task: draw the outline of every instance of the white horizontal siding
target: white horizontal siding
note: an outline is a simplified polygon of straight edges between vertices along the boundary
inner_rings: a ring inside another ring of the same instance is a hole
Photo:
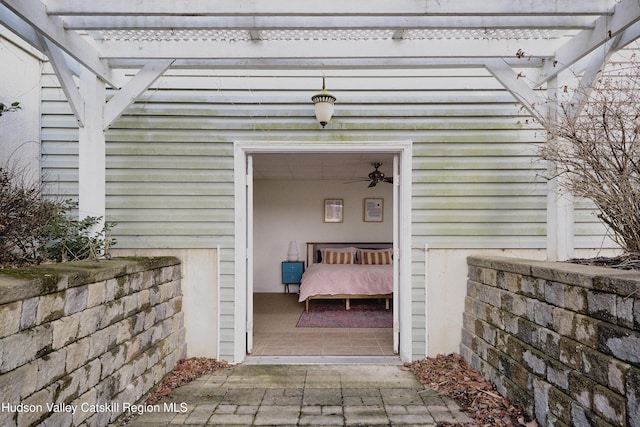
[[[310,97],[320,89],[320,75],[304,71],[252,71],[230,72],[171,70],[141,96],[107,132],[107,220],[118,222],[114,233],[121,248],[221,248],[220,319],[220,357],[232,358],[235,336],[233,158],[233,140],[277,141],[413,141],[412,182],[412,334],[414,358],[424,356],[426,343],[424,285],[424,245],[434,248],[544,248],[546,241],[546,195],[543,163],[536,159],[536,146],[544,141],[544,133],[532,127],[512,96],[483,69],[373,70],[328,73],[327,87],[338,99],[333,120],[323,131],[315,119]],[[46,73],[43,78],[42,101],[42,137],[43,171],[51,186],[68,195],[77,196],[77,124],[53,75]],[[576,213],[578,246],[601,238],[603,231],[587,205],[579,205]]]

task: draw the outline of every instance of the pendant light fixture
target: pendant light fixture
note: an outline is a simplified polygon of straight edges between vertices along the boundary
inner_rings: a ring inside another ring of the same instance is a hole
[[[326,89],[325,82],[325,77],[323,73],[322,81],[323,79],[322,87],[322,91],[311,98],[315,106],[315,114],[317,119],[324,128],[331,118],[333,114],[334,110],[334,104],[336,100],[336,97],[330,94]]]

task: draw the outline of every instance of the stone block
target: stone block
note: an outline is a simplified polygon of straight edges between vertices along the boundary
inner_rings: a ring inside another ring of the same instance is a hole
[[[575,312],[560,308],[553,308],[553,330],[562,336],[566,336],[573,337],[575,333]]]
[[[523,277],[521,281],[521,293],[530,297],[542,300],[544,300],[544,293],[546,284],[546,280],[534,277],[527,276],[529,277]]]
[[[549,391],[549,406],[550,412],[556,416],[560,420],[567,424],[571,424],[571,410],[573,402],[572,398],[565,393],[554,387],[551,387]]]
[[[608,422],[618,426],[623,426],[626,422],[626,409],[625,398],[602,386],[596,386],[593,395],[593,411],[598,415]]]
[[[33,297],[22,301],[22,310],[20,322],[20,329],[27,329],[33,327],[37,325],[37,313],[39,301],[39,297]]]
[[[536,323],[536,324],[546,328],[553,328],[553,306],[542,301],[532,300],[533,311],[532,316],[528,318]]]
[[[144,287],[144,272],[140,272],[129,275],[129,282],[130,290],[133,292],[137,292],[141,291]]]
[[[111,335],[112,330],[109,328],[104,328],[106,329],[99,330],[89,336],[90,343],[88,357],[89,360],[99,357],[100,355],[104,353],[110,348],[115,345],[115,341]]]
[[[506,339],[505,341],[506,345],[503,352],[507,354],[517,362],[522,363],[523,359],[523,354],[529,347],[524,343],[520,340],[513,336],[507,335]]]
[[[134,314],[139,311],[138,304],[139,300],[137,294],[133,294],[125,296],[120,300],[122,301],[123,317],[128,317]]]
[[[467,280],[467,297],[477,299],[479,295],[482,285],[477,282],[471,280]]]
[[[500,290],[497,288],[489,286],[482,286],[479,291],[479,299],[484,302],[494,307],[500,307]]]
[[[547,360],[547,372],[546,377],[548,382],[559,389],[563,391],[568,391],[569,385],[569,375],[572,369],[562,363],[555,360]]]
[[[137,293],[138,297],[138,310],[144,310],[150,307],[150,293],[148,289],[144,289]]]
[[[627,409],[627,424],[632,427],[640,426],[640,369],[635,368],[631,368],[626,377],[626,387]]]
[[[587,313],[592,317],[606,321],[615,323],[616,317],[616,294],[598,292],[592,291],[587,291]]]
[[[155,286],[156,287],[149,288],[150,296],[150,305],[153,306],[157,305],[162,302],[162,298],[161,291],[159,287]]]
[[[587,289],[581,287],[575,286],[566,286],[564,298],[565,302],[565,308],[578,313],[586,313],[587,309]]]
[[[535,350],[526,350],[523,355],[523,363],[527,369],[536,374],[543,377],[546,375],[546,370],[547,366],[546,361],[546,357],[541,353]]]
[[[549,393],[551,386],[547,382],[536,379],[533,381],[534,399],[535,417],[539,424],[543,425],[547,425],[547,415],[549,411]]]
[[[538,348],[545,354],[551,358],[558,360],[560,352],[560,343],[561,335],[551,330],[544,328],[540,328],[539,333],[539,344]]]
[[[517,316],[523,317],[527,315],[527,304],[528,298],[524,297],[524,296],[509,292],[503,292],[501,295],[501,309],[509,312]]]
[[[535,347],[539,344],[539,327],[534,323],[526,319],[522,318],[517,318],[518,329],[515,335],[519,339],[526,343]]]
[[[578,342],[566,337],[562,337],[560,340],[560,355],[559,360],[566,365],[575,370],[580,371],[582,370],[582,362],[581,352],[584,346]]]
[[[575,340],[593,348],[598,348],[598,341],[599,327],[603,322],[590,317],[577,314],[575,317],[575,332],[573,337]]]
[[[583,367],[582,372],[591,379],[605,386],[608,386],[609,363],[613,360],[611,357],[597,351],[588,347],[583,347],[580,353],[583,361],[582,365]]]
[[[522,275],[514,273],[507,272],[503,272],[503,281],[498,285],[502,288],[512,293],[520,293],[522,289]]]
[[[23,402],[24,398],[37,390],[37,365],[34,363],[29,363],[21,366],[9,372],[0,375],[0,391],[2,395],[0,403],[6,403],[17,404]]]
[[[579,404],[573,401],[571,414],[572,418],[571,423],[572,426],[581,426],[608,427],[612,425],[606,423],[596,415]]]
[[[37,381],[36,388],[41,389],[48,386],[58,380],[66,374],[66,349],[59,349],[61,350],[54,351],[40,358],[34,362],[37,366]]]
[[[566,285],[562,283],[551,281],[545,282],[545,301],[557,307],[565,307]]]
[[[2,338],[18,332],[20,328],[22,312],[22,300],[0,305],[0,319],[3,319],[0,323],[0,338]]]
[[[624,395],[626,388],[625,384],[626,384],[627,373],[628,373],[631,367],[627,364],[620,361],[612,358],[609,362],[608,371],[607,375],[609,388],[617,392],[622,395]]]
[[[88,292],[88,284],[79,286],[67,289],[65,293],[65,299],[64,314],[68,316],[83,310],[87,308]]]
[[[122,299],[120,297],[119,299],[104,304],[100,307],[104,307],[104,312],[100,320],[99,325],[100,329],[104,328],[121,320],[122,320],[124,311]]]
[[[615,300],[616,308],[616,317],[615,322],[620,326],[632,329],[634,328],[634,299],[616,295],[616,302]]]
[[[104,319],[106,311],[106,305],[101,305],[99,306],[93,307],[78,313],[80,320],[78,333],[78,337],[84,337],[89,335],[93,333],[98,330],[103,328],[102,323]]]
[[[468,280],[472,281],[479,282],[479,273],[478,266],[477,266],[469,264],[467,266],[467,276]]]
[[[50,352],[53,340],[52,327],[48,324],[44,324],[36,327],[21,331],[16,334],[0,339],[0,374],[8,372]]]
[[[621,360],[636,366],[640,367],[640,340],[640,332],[633,331],[603,322],[598,325],[598,349],[604,353],[612,355]]]
[[[52,349],[59,349],[78,339],[80,321],[82,316],[79,314],[72,316],[66,316],[52,322],[51,323],[53,330],[53,336]]]
[[[71,344],[66,347],[67,354],[66,361],[66,369],[67,373],[70,373],[87,363],[88,359],[90,344],[90,338],[86,337]]]
[[[37,324],[40,324],[58,319],[64,315],[64,307],[65,303],[64,296],[65,296],[64,292],[57,292],[57,293],[45,295],[39,298],[37,317]]]
[[[47,410],[46,405],[42,402],[52,402],[53,398],[53,391],[49,388],[47,388],[36,392],[30,396],[26,397],[21,403],[33,408],[40,408],[39,410],[33,411],[27,411],[19,412],[17,415],[18,426],[26,426],[37,425],[39,421],[43,420],[47,414]]]
[[[572,371],[569,376],[569,387],[568,394],[581,405],[586,408],[591,408],[593,401],[593,391],[596,385],[595,383],[584,375],[577,371]]]
[[[94,283],[88,285],[87,302],[87,307],[89,308],[97,306],[102,304],[106,302],[107,294],[107,281],[102,281]]]

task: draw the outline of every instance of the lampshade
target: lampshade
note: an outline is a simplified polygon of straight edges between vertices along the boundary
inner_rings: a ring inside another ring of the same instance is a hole
[[[290,241],[289,243],[287,255],[287,260],[290,261],[297,261],[299,256],[297,244],[295,241]]]
[[[331,118],[333,114],[334,110],[334,104],[337,98],[326,91],[325,84],[325,78],[323,75],[323,80],[322,91],[311,98],[315,106],[315,114],[317,119],[324,128]]]

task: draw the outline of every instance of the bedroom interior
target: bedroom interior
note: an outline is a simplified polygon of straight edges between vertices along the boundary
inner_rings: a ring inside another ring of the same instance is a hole
[[[312,154],[255,155],[254,160],[254,303],[253,356],[316,356],[320,355],[353,356],[393,356],[393,328],[357,328],[295,327],[305,308],[305,303],[298,301],[300,289],[298,285],[289,285],[290,293],[286,293],[281,276],[281,262],[288,260],[292,242],[297,245],[299,260],[308,268],[309,242],[335,242],[338,247],[342,242],[392,242],[393,207],[392,156],[380,153]],[[323,204],[326,199],[340,199],[343,203],[343,216],[339,222],[325,222]],[[378,221],[365,220],[365,199],[383,200]],[[385,175],[374,186],[370,175],[374,169]],[[390,248],[391,243],[382,246],[378,243],[374,248]],[[382,298],[381,302],[383,311],[386,305]],[[312,306],[324,300],[313,301]]]

